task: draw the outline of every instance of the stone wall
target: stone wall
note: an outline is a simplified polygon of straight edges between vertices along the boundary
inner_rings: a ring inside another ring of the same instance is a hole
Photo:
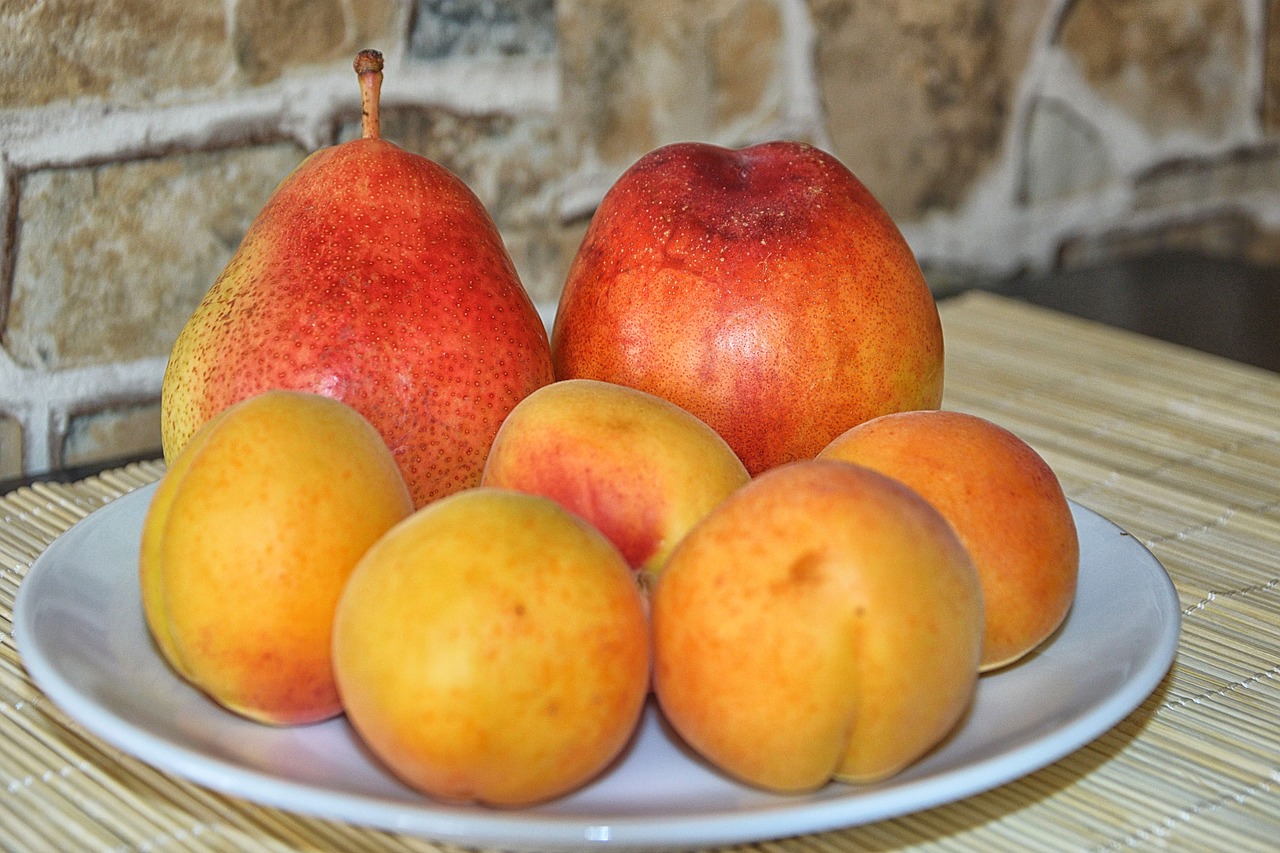
[[[0,7],[0,478],[152,451],[158,446],[158,388],[171,341],[277,183],[310,151],[358,133],[358,102],[350,58],[361,47],[377,47],[388,57],[382,135],[456,170],[490,207],[533,297],[551,304],[593,207],[614,178],[640,155],[663,142],[696,138],[734,146],[782,136],[808,140],[837,154],[895,216],[939,293],[973,277],[998,277],[1176,245],[1280,265],[1280,29],[1276,3],[1257,0],[889,0],[877,4],[843,0],[517,0],[501,4],[486,0],[51,0]]]

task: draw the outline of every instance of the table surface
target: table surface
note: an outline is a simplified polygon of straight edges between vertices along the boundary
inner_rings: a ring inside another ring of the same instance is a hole
[[[781,853],[876,849],[1073,850],[1121,847],[1237,850],[1272,849],[1280,833],[1280,451],[1280,375],[989,293],[970,292],[941,304],[947,348],[946,408],[972,412],[1010,428],[1037,449],[1056,471],[1068,495],[1131,532],[1160,560],[1176,584],[1184,618],[1175,664],[1155,692],[1124,721],[1089,745],[1038,772],[969,799],[871,825],[736,848]],[[10,631],[14,597],[30,564],[63,530],[104,504],[163,475],[160,462],[140,462],[70,483],[34,483],[0,497],[0,849],[65,851],[97,849],[354,850],[444,851],[447,845],[294,815],[212,792],[157,771],[97,740],[64,715],[27,677]]]

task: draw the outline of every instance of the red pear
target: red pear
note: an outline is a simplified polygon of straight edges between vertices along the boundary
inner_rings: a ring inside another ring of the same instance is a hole
[[[663,397],[693,413],[721,434],[753,475],[787,461],[810,458],[849,427],[882,413],[939,407],[943,382],[943,340],[936,306],[915,258],[894,222],[862,183],[834,157],[803,143],[780,141],[734,150],[701,143],[678,143],[659,148],[637,161],[609,190],[595,214],[566,280],[551,339],[557,379],[590,378],[626,385]]]
[[[376,427],[395,457],[417,505],[479,482],[488,448],[506,414],[525,396],[553,379],[547,332],[521,283],[490,214],[462,180],[429,159],[406,151],[379,136],[378,98],[382,79],[382,56],[366,50],[355,59],[362,95],[364,137],[313,152],[276,190],[175,342],[163,383],[161,410],[164,457],[172,459],[202,423],[232,404],[271,388],[308,391],[339,399],[359,411]]]

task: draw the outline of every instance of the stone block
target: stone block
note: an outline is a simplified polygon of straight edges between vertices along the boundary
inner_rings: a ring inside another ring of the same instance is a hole
[[[100,0],[91,4],[74,0],[51,0],[47,2],[11,2],[0,4],[0,106],[31,107],[68,99],[91,98],[134,103],[173,98],[176,91],[216,86],[233,66],[227,35],[225,0],[185,0],[181,4],[159,0]]]
[[[571,263],[585,235],[588,220],[584,219],[562,222],[553,216],[518,228],[509,226],[503,233],[504,240],[525,286],[533,300],[540,304],[554,304],[558,302]]]
[[[866,184],[896,220],[919,221],[930,211],[954,212],[967,198],[976,181],[1003,155],[1002,145],[1017,89],[1028,64],[1036,33],[1050,3],[1009,0],[894,0],[882,3],[859,3],[852,0],[810,0],[818,40],[814,59],[834,152]]]
[[[1137,176],[1134,181],[1134,209],[1140,212],[1214,205],[1229,206],[1259,193],[1270,194],[1280,185],[1280,146],[1273,142],[1262,146],[1242,149],[1212,157],[1179,159],[1165,162]]]
[[[1059,265],[1065,268],[1089,267],[1114,260],[1140,258],[1168,252],[1188,252],[1247,260],[1270,265],[1280,263],[1280,234],[1264,229],[1249,213],[1234,209],[1224,209],[1192,217],[1160,219],[1126,227],[1116,227],[1099,234],[1066,237],[1059,248]]]
[[[663,0],[638,5],[617,0],[567,0],[558,4],[563,118],[567,159],[573,169],[617,174],[645,153],[668,142],[692,139],[741,145],[768,134],[783,116],[785,87],[783,19],[774,0]]]
[[[1266,26],[1262,60],[1264,77],[1261,110],[1261,120],[1264,131],[1271,135],[1280,134],[1280,0],[1267,0],[1265,14]]]
[[[34,171],[19,178],[18,223],[12,284],[3,341],[14,360],[25,367],[50,370],[167,355],[182,325],[222,269],[248,227],[276,186],[302,158],[303,152],[295,145],[283,143],[244,149],[184,154],[108,165]]]
[[[1157,137],[1189,130],[1214,139],[1252,115],[1254,108],[1248,77],[1250,38],[1240,0],[1167,0],[1163,2],[1117,3],[1110,0],[1081,0],[1070,5],[1058,35],[1059,44],[1073,59],[1088,84]]]
[[[136,405],[116,407],[75,416],[70,419],[62,450],[62,461],[65,466],[72,467],[154,454],[158,458],[160,454],[160,409],[158,401]]]
[[[517,0],[499,3],[492,0],[416,0],[409,38],[409,54],[412,59],[429,60],[463,57],[491,57],[512,56],[529,57],[554,55],[556,45],[555,0]]]
[[[329,0],[237,0],[233,19],[232,42],[237,65],[250,83],[259,84],[275,79],[291,67],[319,64],[339,60],[350,60],[359,49],[370,47],[386,50],[401,40],[395,29],[397,10],[395,0],[362,0],[356,3]]]

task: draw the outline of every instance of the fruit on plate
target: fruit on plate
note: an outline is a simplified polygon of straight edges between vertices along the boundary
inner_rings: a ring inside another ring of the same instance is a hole
[[[914,256],[892,219],[859,180],[835,158],[805,143],[779,141],[733,150],[702,143],[675,143],[648,153],[628,169],[603,197],[568,273],[553,327],[551,343],[557,378],[593,378],[635,387],[674,402],[717,429],[753,475],[784,462],[810,458],[853,424],[893,411],[939,407],[943,383],[943,339],[937,309]]]
[[[967,413],[941,410],[889,414],[850,429],[821,452],[821,458],[839,459],[867,466],[902,481],[917,491],[950,521],[973,559],[983,586],[986,621],[982,670],[988,671],[1016,661],[1047,639],[1063,622],[1075,597],[1079,560],[1079,545],[1076,527],[1059,481],[1047,462],[1020,437],[990,421]]]
[[[517,405],[504,421],[491,447],[481,483],[547,496],[585,519],[606,535],[645,581],[655,576],[675,545],[691,527],[724,498],[750,480],[745,467],[721,437],[706,424],[671,402],[632,388],[594,380],[562,380],[536,390]]]
[[[162,478],[144,520],[139,567],[143,609],[151,633],[161,653],[179,674],[233,712],[270,724],[301,724],[332,717],[342,711],[332,673],[331,626],[339,595],[358,560],[375,540],[413,511],[411,496],[387,447],[370,423],[345,404],[316,394],[276,390],[257,395],[222,411],[199,429]]]
[[[546,330],[519,279],[490,215],[464,182],[431,160],[406,151],[379,136],[378,97],[383,59],[374,51],[364,51],[357,58],[365,116],[363,137],[314,152],[278,187],[175,342],[163,381],[161,407],[164,458],[172,462],[202,422],[235,402],[273,387],[319,393],[347,402],[375,425],[395,456],[417,505],[478,482],[488,448],[503,418],[520,399],[553,378]]]
[[[954,532],[936,510],[903,484],[866,468],[831,460],[806,460],[769,470],[729,497],[689,533],[670,558],[653,591],[654,690],[661,708],[679,736],[713,765],[746,783],[781,792],[809,791],[831,780],[872,781],[890,776],[922,756],[954,727],[971,701],[977,679],[983,625],[981,591],[973,565]]]
[[[338,607],[333,636],[335,674],[349,720],[373,753],[407,784],[438,799],[520,807],[573,791],[597,775],[621,752],[635,730],[648,692],[651,655],[644,601],[627,562],[600,532],[547,498],[513,491],[481,487],[454,494],[421,509],[371,547],[352,575]]]

